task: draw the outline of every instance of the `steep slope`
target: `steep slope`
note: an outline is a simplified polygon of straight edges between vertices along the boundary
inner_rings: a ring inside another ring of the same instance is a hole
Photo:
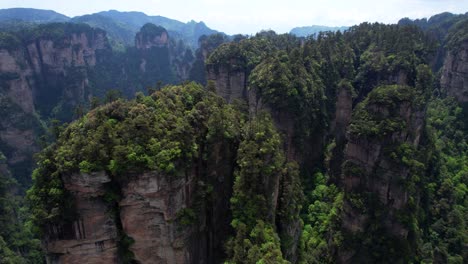
[[[448,54],[445,59],[442,70],[441,85],[442,89],[444,89],[447,94],[456,98],[459,102],[464,103],[468,102],[468,29],[467,31],[468,23],[468,18],[455,24],[451,29],[447,37],[448,47]]]
[[[33,186],[28,192],[33,224],[40,232],[49,262],[54,263],[199,263],[429,263],[462,263],[466,260],[467,170],[467,108],[465,100],[466,24],[462,21],[450,25],[443,42],[416,25],[391,25],[363,23],[344,32],[320,32],[316,38],[306,40],[287,34],[279,35],[269,30],[252,37],[238,37],[228,44],[222,34],[203,38],[196,56],[197,70],[189,71],[179,68],[177,72],[189,72],[203,81],[200,70],[206,62],[206,87],[191,83],[167,87],[148,96],[138,93],[135,100],[109,99],[106,105],[96,108],[60,132],[57,141],[39,155]],[[170,32],[155,24],[145,24],[135,38],[135,47],[117,55],[108,49],[98,56],[90,80],[101,80],[96,85],[104,87],[113,81],[134,93],[156,78],[173,78],[167,74],[158,75],[161,61],[194,60],[189,51],[181,48],[178,58],[171,55],[179,46],[171,46]],[[441,79],[435,79],[436,61],[439,56],[445,60]],[[449,55],[443,58],[445,48]]]
[[[149,97],[140,96],[134,101],[128,102],[118,101],[92,111],[85,117],[75,122],[62,134],[57,143],[43,152],[39,168],[35,171],[36,183],[28,194],[33,206],[34,220],[42,230],[49,261],[56,263],[78,263],[85,260],[89,263],[114,263],[118,261],[127,262],[133,259],[141,263],[218,263],[223,255],[222,244],[228,234],[230,186],[232,185],[236,148],[240,135],[239,127],[243,122],[240,114],[213,94],[193,83],[178,87],[167,87]],[[44,193],[41,190],[54,188],[59,191]],[[57,153],[69,153],[59,158]]]
[[[121,94],[130,97],[139,91],[144,91],[149,87],[155,87],[157,83],[166,84],[186,79],[193,59],[184,45],[179,46],[170,39],[165,29],[148,23],[135,37],[137,47],[129,49],[123,53],[113,51],[110,47],[105,31],[92,28],[84,24],[70,24],[51,23],[11,33],[4,32],[0,33],[0,73],[1,79],[0,86],[2,106],[0,110],[4,118],[0,122],[0,147],[6,156],[15,177],[25,186],[29,185],[29,174],[33,166],[32,157],[38,149],[38,140],[45,132],[45,121],[56,119],[63,121],[69,121],[81,115],[97,97],[104,98],[109,90],[118,89]]]
[[[425,103],[422,94],[409,87],[397,86],[381,86],[376,88],[368,95],[367,99],[359,104],[354,111],[350,126],[343,166],[344,201],[342,218],[344,241],[344,245],[340,249],[339,258],[340,262],[349,263],[370,261],[383,263],[388,259],[407,262],[407,257],[415,254],[412,250],[415,213],[414,209],[419,199],[419,191],[416,187],[424,173],[426,160],[424,144],[424,121],[425,117],[424,108]]]
[[[24,32],[22,36],[2,33],[1,58],[0,69],[2,80],[0,88],[2,92],[2,116],[0,137],[2,149],[15,176],[24,187],[30,184],[29,176],[32,165],[32,155],[38,150],[37,139],[45,132],[38,113],[44,116],[65,119],[72,118],[74,107],[86,100],[86,95],[89,91],[86,69],[95,65],[96,61],[96,50],[106,48],[105,32],[87,27],[81,27],[73,25],[64,26],[59,24],[52,24],[45,26],[41,26],[33,31]],[[38,37],[33,35],[41,32]],[[53,30],[65,30],[63,32]]]

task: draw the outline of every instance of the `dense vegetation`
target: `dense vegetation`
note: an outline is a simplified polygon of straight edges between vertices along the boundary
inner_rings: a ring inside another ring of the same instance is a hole
[[[88,73],[93,84],[93,94],[104,98],[105,104],[85,113],[85,109],[66,127],[54,126],[55,140],[38,155],[37,167],[32,174],[34,183],[27,193],[31,222],[20,228],[28,214],[16,216],[17,221],[0,219],[0,254],[13,263],[38,257],[37,240],[31,240],[32,232],[48,239],[63,238],[59,231],[77,218],[73,194],[64,187],[64,178],[75,173],[91,175],[96,172],[105,172],[112,179],[103,198],[113,210],[119,231],[118,239],[121,261],[131,264],[134,256],[129,247],[132,239],[126,235],[119,220],[118,203],[122,198],[119,186],[144,172],[156,172],[170,179],[194,177],[196,197],[191,206],[177,212],[176,224],[183,228],[200,227],[211,214],[210,208],[223,194],[229,196],[229,213],[225,220],[222,259],[228,263],[463,263],[468,260],[467,245],[468,124],[468,105],[446,95],[439,85],[440,62],[448,51],[459,51],[467,43],[466,22],[462,16],[439,15],[428,21],[401,20],[398,26],[364,23],[343,32],[322,32],[308,39],[266,31],[251,37],[238,35],[230,42],[222,33],[200,38],[200,49],[193,54],[182,42],[141,50],[129,48],[122,52],[105,51],[96,58],[104,62]],[[240,89],[243,95],[228,104],[218,94],[215,82],[206,80],[205,66],[218,77],[228,79],[231,73],[245,73],[245,86],[239,87],[229,84],[230,89]],[[176,60],[194,63],[187,76],[206,86],[194,83],[152,88],[158,80],[167,83],[175,82],[173,69],[169,67],[170,53],[178,49]],[[20,206],[7,190],[14,182],[6,170],[0,170],[0,208],[7,219],[13,217],[12,209]],[[69,26],[75,30],[91,30],[86,26],[52,24],[38,27],[37,31],[47,29],[47,37],[59,39]],[[0,46],[6,49],[18,41],[26,40],[35,30],[18,35],[7,33],[0,35]],[[147,41],[164,32],[163,28],[148,23],[140,32]],[[210,179],[219,166],[223,169],[223,179],[232,179],[228,189],[219,190],[219,179]],[[133,100],[120,99],[117,92],[106,94],[108,86],[117,88],[129,96],[139,91]],[[42,124],[32,117],[21,121],[40,130]],[[146,59],[146,72],[139,71],[142,57]],[[2,76],[4,83],[18,77]],[[219,159],[229,163],[224,167],[218,164]],[[149,85],[148,95],[141,94]],[[122,78],[122,67],[127,75]]]
[[[276,36],[265,32],[247,40],[223,45],[212,54],[207,62],[208,67],[226,67],[231,71],[246,71],[249,77],[248,89],[254,89],[273,110],[290,114],[295,125],[294,140],[298,152],[307,151],[308,132],[316,137],[324,134],[333,119],[338,92],[343,88],[351,93],[355,106],[348,132],[362,144],[381,144],[384,149],[382,158],[402,170],[390,177],[401,177],[408,170],[408,178],[396,184],[409,195],[407,205],[396,211],[381,203],[370,182],[355,190],[346,189],[341,175],[354,175],[368,179],[386,177],[384,173],[378,171],[368,174],[361,168],[345,162],[341,171],[346,142],[332,134],[320,149],[325,155],[300,164],[301,179],[305,198],[301,217],[304,225],[299,247],[299,262],[308,263],[336,262],[347,250],[353,257],[351,262],[412,262],[461,263],[466,257],[463,250],[467,237],[466,222],[466,154],[463,145],[466,132],[466,107],[448,99],[440,99],[445,93],[439,89],[431,68],[437,70],[444,45],[453,50],[466,42],[464,21],[456,16],[448,22],[451,28],[445,31],[447,38],[439,38],[414,26],[389,26],[378,24],[362,24],[343,33],[321,33],[301,46],[287,35]],[[410,129],[410,123],[401,117],[402,105],[408,105],[415,116],[427,111],[425,119],[427,126],[421,131],[419,147],[397,140],[395,136]],[[364,230],[357,233],[346,228],[346,212],[343,206],[351,206],[351,210],[366,217]],[[388,221],[394,221],[410,232],[403,240],[385,226]],[[238,231],[234,241],[250,241],[237,238],[240,231],[246,238],[255,226],[238,224]],[[247,260],[248,251],[239,256],[239,244],[230,244],[233,249],[227,253],[233,258]],[[447,161],[454,170],[447,173]],[[265,224],[264,214],[256,218]],[[458,146],[441,147],[456,142]],[[272,256],[279,256],[272,247]],[[276,243],[273,235],[270,243]],[[287,250],[283,247],[283,257]]]
[[[21,195],[17,194],[18,184],[7,169],[5,156],[0,151],[0,251],[1,263],[9,264],[24,263],[40,263],[43,257],[40,247],[40,240],[34,236],[31,223],[28,219],[28,213],[23,207],[23,200]]]

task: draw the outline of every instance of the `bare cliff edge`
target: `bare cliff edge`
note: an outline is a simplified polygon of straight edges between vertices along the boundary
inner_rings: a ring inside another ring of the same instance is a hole
[[[408,76],[403,70],[390,77],[384,85],[378,84],[356,96],[351,85],[338,85],[336,97],[332,99],[335,107],[329,125],[308,138],[300,146],[294,141],[297,131],[292,113],[267,103],[254,87],[248,87],[250,69],[238,62],[235,57],[228,60],[230,64],[208,63],[207,70],[208,89],[212,89],[228,103],[236,104],[238,99],[245,102],[251,117],[261,111],[269,112],[277,129],[282,135],[282,150],[288,160],[312,170],[316,161],[320,161],[325,137],[330,136],[336,140],[328,166],[332,182],[344,190],[343,208],[340,212],[340,231],[346,243],[335,249],[338,263],[360,263],[370,259],[370,248],[375,245],[407,252],[412,249],[415,235],[412,224],[419,197],[418,188],[419,174],[425,170],[426,142],[424,127],[426,98],[418,88],[408,86]],[[66,190],[72,194],[75,209],[74,221],[49,226],[44,242],[48,263],[120,263],[123,251],[140,263],[219,263],[225,259],[223,246],[230,234],[230,201],[236,164],[235,146],[222,141],[209,147],[210,158],[195,158],[183,175],[168,175],[153,171],[125,176],[122,181],[104,172],[60,174]],[[268,210],[277,231],[285,233],[290,240],[287,248],[281,248],[286,260],[296,263],[299,257],[297,249],[303,225],[299,219],[286,220],[275,218],[280,210],[284,182],[293,181],[282,174],[266,180],[265,192],[269,194]],[[447,93],[462,102],[468,102],[467,82],[468,44],[464,43],[460,49],[449,51],[442,73],[441,85]],[[167,31],[150,27],[146,33],[137,35],[135,42],[140,54],[157,49],[166,49],[168,45]],[[70,61],[84,67],[93,66],[93,57],[99,45],[83,48],[83,56],[71,54]],[[37,63],[25,57],[32,77],[36,71],[34,64],[43,65],[42,60],[55,62],[54,67],[46,67],[46,70],[67,75],[66,70],[61,71],[58,62],[66,59],[55,60],[41,55]],[[29,107],[28,98],[34,101],[35,92],[28,88],[23,101],[10,97],[26,113],[34,113],[35,107]],[[46,41],[42,44],[36,41],[27,54],[39,54],[50,46]],[[138,65],[143,73],[152,69],[143,58]],[[212,186],[210,199],[198,199],[205,194],[206,184]],[[16,78],[24,85],[29,85],[29,76]],[[114,189],[118,190],[118,199],[111,199]],[[85,45],[77,35],[75,45]],[[385,241],[371,234],[384,234]],[[2,62],[12,61],[15,56],[6,57]],[[61,51],[51,57],[61,59]],[[197,212],[191,211],[196,204]],[[85,96],[79,92],[75,96]],[[16,90],[21,91],[20,84]]]
[[[191,239],[191,233],[175,222],[176,214],[188,206],[193,199],[193,193],[196,183],[193,177],[169,181],[167,177],[153,173],[135,175],[122,189],[122,199],[118,205],[120,212],[119,216],[123,231],[135,241],[129,249],[136,255],[134,259],[142,263],[187,263],[194,259],[192,249],[186,245],[187,240]],[[63,178],[66,187],[74,196],[78,219],[55,237],[51,236],[50,240],[46,242],[49,263],[113,263],[118,263],[120,259],[118,253],[118,226],[112,212],[115,208],[105,201],[106,185],[111,182],[111,178],[103,172],[90,174],[75,174]]]
[[[187,170],[176,175],[169,175],[153,171],[122,176],[118,179],[104,172],[64,174],[61,178],[64,187],[72,197],[74,212],[73,221],[56,222],[48,226],[43,244],[47,255],[47,263],[122,263],[125,254],[131,254],[131,259],[140,263],[220,263],[224,257],[223,245],[229,233],[230,213],[229,209],[236,151],[224,141],[210,145],[209,152],[192,161]],[[208,192],[206,186],[211,186]]]
[[[38,113],[47,116],[52,112],[70,112],[79,103],[84,101],[88,92],[88,79],[86,69],[96,64],[96,50],[108,48],[105,32],[98,30],[89,29],[89,32],[73,32],[55,40],[45,36],[40,36],[27,41],[19,41],[9,46],[3,46],[0,50],[0,100],[2,104],[0,126],[0,145],[16,178],[22,183],[27,183],[30,171],[26,168],[32,168],[32,155],[38,150],[36,141],[43,130]],[[63,105],[58,105],[59,100],[67,103]]]
[[[441,87],[446,91],[448,95],[456,98],[460,103],[464,103],[468,102],[468,40],[455,49],[449,50],[444,62],[441,79]]]
[[[63,177],[65,188],[73,195],[77,218],[74,222],[63,225],[51,226],[48,237],[45,242],[48,263],[118,263],[123,259],[119,253],[119,228],[134,241],[128,249],[135,255],[133,259],[141,263],[218,263],[221,259],[223,242],[226,237],[226,232],[222,227],[227,225],[228,196],[225,191],[231,183],[229,173],[222,177],[218,177],[222,171],[212,171],[215,178],[214,194],[217,199],[211,207],[205,208],[209,213],[203,217],[201,222],[196,226],[180,223],[178,219],[183,210],[193,206],[199,188],[196,174],[183,178],[172,180],[168,176],[155,173],[147,173],[131,176],[133,178],[122,186],[122,198],[115,208],[106,201],[106,185],[111,183],[111,178],[103,172],[88,174],[75,174]],[[115,210],[119,212],[116,220],[113,214]]]
[[[3,117],[0,121],[0,148],[6,156],[13,173],[20,183],[29,184],[30,168],[34,167],[31,156],[39,150],[35,141],[45,132],[41,120],[56,119],[68,122],[81,114],[94,96],[103,98],[108,89],[117,88],[125,95],[132,96],[143,87],[156,85],[157,79],[166,83],[187,77],[191,64],[191,59],[181,60],[186,52],[181,54],[179,50],[184,48],[183,44],[171,44],[166,29],[150,24],[145,25],[135,37],[136,48],[129,48],[126,54],[116,55],[111,48],[105,31],[80,24],[65,24],[45,24],[21,33],[3,33],[0,45],[0,101],[2,106],[0,113]],[[172,65],[175,65],[175,74],[172,73]]]
[[[390,245],[395,245],[403,251],[408,249],[411,239],[407,237],[412,230],[410,219],[414,213],[412,209],[419,201],[410,201],[408,197],[419,197],[414,185],[418,182],[419,176],[424,170],[424,134],[424,122],[425,116],[423,99],[410,91],[415,89],[407,86],[392,85],[377,87],[371,92],[366,100],[360,103],[354,111],[347,137],[348,141],[344,150],[344,162],[342,166],[341,182],[344,187],[345,195],[342,218],[342,228],[347,241],[356,241],[351,250],[345,246],[339,249],[339,262],[344,263],[352,263],[365,261],[370,253],[366,248],[374,246],[360,239],[370,233],[388,233],[389,241],[375,241],[370,243],[380,243]],[[397,98],[396,94],[405,95]]]

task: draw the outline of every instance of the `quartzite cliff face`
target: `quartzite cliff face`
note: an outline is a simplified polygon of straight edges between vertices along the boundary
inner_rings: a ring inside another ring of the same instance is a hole
[[[118,262],[117,247],[117,242],[118,234],[115,220],[112,215],[111,206],[103,200],[106,189],[105,184],[107,184],[112,180],[104,173],[95,173],[91,174],[75,174],[63,178],[65,188],[74,196],[77,216],[75,221],[66,225],[58,225],[50,226],[47,237],[44,243],[47,253],[47,263],[83,263],[84,260],[87,263],[114,263]]]
[[[175,44],[171,42],[165,29],[151,24],[146,24],[135,37],[135,47],[128,47],[126,54],[116,54],[111,48],[105,31],[80,24],[52,24],[41,26],[23,34],[11,35],[16,44],[0,48],[0,99],[3,106],[0,110],[4,117],[0,122],[0,149],[4,152],[16,178],[28,186],[30,171],[33,166],[32,156],[38,149],[36,141],[44,132],[42,120],[56,119],[67,122],[83,114],[94,96],[103,98],[109,89],[119,88],[124,95],[131,96],[147,87],[154,87],[160,80],[164,85],[187,77],[193,58],[189,56],[184,60],[186,53],[190,53],[182,43]],[[24,172],[20,167],[26,168]]]
[[[126,173],[117,177],[104,171],[91,173],[63,173],[60,178],[74,208],[71,219],[56,221],[47,225],[45,232],[44,246],[49,263],[118,263],[124,260],[124,254],[130,254],[132,259],[140,263],[219,263],[225,259],[224,244],[230,232],[229,225],[231,220],[229,202],[232,195],[232,189],[236,156],[236,145],[224,140],[200,143],[199,149],[200,153],[186,167],[181,165],[176,174],[170,174],[154,170],[142,173]]]
[[[107,42],[105,31],[89,29],[89,32],[73,32],[55,40],[42,36],[23,42],[13,47],[6,47],[0,50],[0,67],[1,81],[0,86],[3,117],[0,122],[0,145],[16,178],[22,183],[26,184],[32,167],[32,156],[38,149],[36,141],[43,132],[43,129],[39,114],[43,116],[53,116],[66,119],[71,118],[74,107],[87,100],[89,93],[87,70],[96,64],[96,50],[109,48]]]
[[[400,216],[405,215],[410,218],[413,213],[410,208],[418,201],[409,201],[409,197],[419,197],[412,186],[418,179],[418,173],[422,173],[423,167],[416,168],[409,160],[422,158],[419,152],[423,147],[421,143],[424,132],[425,116],[424,107],[415,99],[416,95],[411,95],[409,88],[394,86],[378,87],[370,94],[368,99],[363,102],[355,109],[348,134],[348,142],[344,150],[344,157],[342,182],[344,186],[345,198],[341,223],[347,240],[356,242],[351,249],[342,246],[339,251],[339,262],[344,263],[353,263],[373,259],[369,252],[370,248],[382,245],[392,245],[403,250],[412,239],[407,237],[411,229],[411,225]],[[387,241],[373,240],[371,233],[381,233],[388,235]],[[403,94],[409,94],[404,98],[392,98],[393,91],[399,91]],[[377,93],[383,94],[389,99],[375,99]],[[362,240],[363,235],[369,237],[366,241]],[[399,256],[394,255],[396,261]]]
[[[281,236],[281,256],[295,264],[301,259],[303,222],[317,216],[307,216],[301,220],[287,209],[301,211],[302,198],[288,192],[299,190],[302,180],[307,181],[311,192],[337,188],[333,208],[319,208],[335,212],[332,218],[326,212],[308,212],[327,219],[306,224],[319,226],[324,237],[321,250],[331,250],[329,258],[341,263],[386,262],[389,257],[397,262],[409,262],[405,257],[420,254],[411,251],[419,250],[417,215],[422,194],[420,184],[431,154],[425,151],[431,148],[425,121],[428,95],[432,90],[431,76],[427,75],[428,82],[419,81],[419,66],[426,66],[423,59],[413,61],[411,65],[389,64],[398,58],[404,61],[405,53],[395,55],[388,51],[381,51],[381,61],[364,63],[365,59],[343,62],[370,76],[361,80],[362,75],[344,77],[341,82],[328,82],[329,87],[322,87],[319,79],[330,74],[325,66],[314,60],[314,55],[304,62],[300,60],[307,47],[302,43],[295,54],[298,64],[285,64],[291,58],[280,52],[278,62],[296,68],[294,73],[310,80],[300,89],[302,79],[285,91],[283,84],[263,90],[252,85],[252,66],[244,55],[229,51],[216,61],[208,58],[206,68],[207,90],[215,91],[227,103],[242,109],[251,123],[259,113],[268,112],[281,139],[278,144],[285,159],[281,173],[262,178],[256,192],[267,202],[266,219],[274,230],[274,235]],[[233,238],[232,208],[236,198],[233,194],[234,182],[240,177],[237,153],[240,143],[219,139],[211,144],[205,142],[191,148],[199,151],[195,158],[177,169],[177,175],[170,175],[151,168],[144,173],[130,173],[116,176],[106,172],[60,174],[65,190],[72,195],[75,208],[73,221],[49,226],[44,243],[49,263],[115,263],[121,261],[126,253],[139,263],[218,263],[226,259],[224,247],[228,237]],[[148,61],[148,57],[162,52],[164,59],[171,60],[170,42],[166,30],[148,25],[135,38],[134,68],[148,78],[159,64]],[[468,44],[464,43],[460,49],[449,51],[442,72],[441,86],[461,102],[467,102]],[[130,112],[136,115],[145,109],[168,103],[173,111],[181,101],[193,106],[195,99],[190,94],[179,98],[173,93],[156,103],[141,96],[135,101],[151,101],[145,106],[143,102]],[[306,112],[315,122],[306,122],[306,133],[301,134],[301,121],[311,121],[293,110],[304,95],[308,95],[306,105],[317,111]],[[190,125],[177,127],[176,130],[196,128],[202,130],[196,123],[209,104],[202,104],[193,112],[184,110],[184,117],[190,116]],[[331,194],[321,193],[321,197],[302,211],[317,210],[313,205],[326,207]],[[327,183],[314,183],[314,173],[327,171]],[[93,64],[93,58],[84,56],[74,58],[87,66]],[[106,117],[103,123],[115,124],[123,121],[111,115]],[[267,101],[268,92],[282,93],[277,101]],[[37,42],[31,49],[46,50],[49,44]],[[29,111],[26,95],[24,102],[15,102],[25,112]],[[286,164],[301,171],[289,176]],[[291,98],[295,98],[288,108],[277,106]],[[381,63],[376,71],[367,71],[366,66]],[[319,92],[321,88],[333,91],[328,98]],[[6,62],[4,69],[14,69],[21,66]],[[116,116],[126,111],[116,107]],[[297,97],[288,97],[295,92],[303,94]],[[232,125],[222,119],[217,124]],[[176,123],[183,117],[179,116],[170,122]],[[314,72],[314,66],[325,68]],[[122,159],[130,161],[130,154]],[[300,186],[295,190],[291,182]],[[330,143],[325,151],[324,142]],[[213,130],[220,129],[211,123]],[[52,72],[62,72],[59,67]],[[5,62],[12,59],[5,55]],[[348,41],[340,36],[336,39]],[[37,71],[31,66],[30,72]]]
[[[441,87],[446,91],[448,95],[455,97],[459,102],[463,103],[468,102],[468,42],[464,42],[455,50],[449,50],[444,62],[441,79]]]

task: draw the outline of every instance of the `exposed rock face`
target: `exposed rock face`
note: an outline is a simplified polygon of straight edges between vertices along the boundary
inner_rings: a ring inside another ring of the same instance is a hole
[[[207,80],[215,82],[216,89],[216,93],[220,96],[224,98],[228,103],[232,103],[236,99],[247,99],[247,77],[245,72],[238,70],[232,70],[227,66],[217,66],[208,67],[207,72]]]
[[[110,49],[105,32],[98,30],[90,29],[89,33],[73,33],[64,37],[58,41],[54,41],[47,39],[39,38],[27,45],[26,50],[28,54],[29,63],[35,78],[35,84],[31,86],[35,99],[35,103],[44,114],[49,114],[53,107],[57,105],[60,100],[65,101],[72,108],[82,102],[86,101],[86,94],[89,93],[87,68],[88,70],[96,65],[96,51],[101,50]],[[61,109],[66,112],[70,112],[74,109]]]
[[[366,107],[368,113],[378,115],[384,119],[402,120],[404,129],[397,129],[391,133],[374,136],[367,136],[349,132],[348,137],[348,142],[344,151],[344,159],[342,181],[345,193],[342,218],[343,229],[351,236],[357,236],[361,233],[369,234],[369,223],[376,222],[382,226],[381,232],[385,232],[396,239],[406,241],[410,227],[399,219],[398,213],[408,209],[409,190],[403,183],[411,182],[414,172],[410,172],[410,166],[401,162],[402,154],[390,154],[399,152],[395,149],[404,144],[418,150],[420,146],[420,140],[424,127],[424,110],[408,101],[398,102],[395,107],[369,103]],[[340,263],[355,263],[367,258],[362,256],[368,253],[363,249],[359,252],[340,249],[339,258]],[[354,249],[362,247],[359,245],[354,245]],[[378,236],[382,234],[374,234]]]
[[[346,133],[346,129],[351,119],[353,98],[352,97],[352,92],[350,87],[345,86],[340,87],[337,95],[335,115],[331,125],[331,131],[335,136],[337,141],[342,141],[345,137]]]
[[[193,177],[187,179],[183,178],[171,180],[170,178],[154,173],[148,173],[135,176],[123,189],[123,200],[119,203],[120,209],[120,214],[124,232],[135,240],[135,243],[131,245],[130,249],[135,255],[135,259],[140,263],[193,263],[190,250],[185,243],[189,238],[192,233],[176,223],[176,215],[184,208],[186,208],[193,199],[196,182]]]
[[[229,233],[228,228],[230,220],[229,200],[231,193],[236,152],[227,145],[220,143],[211,146],[209,161],[202,165],[201,161],[194,162],[192,169],[184,175],[170,176],[154,172],[131,175],[120,185],[122,198],[115,207],[105,200],[106,190],[113,180],[103,172],[88,174],[75,174],[62,177],[66,189],[72,193],[76,206],[76,221],[50,228],[49,237],[45,243],[49,263],[119,263],[121,257],[117,251],[119,245],[118,230],[134,240],[129,249],[134,255],[134,260],[141,264],[164,263],[170,264],[189,263],[220,263],[224,258],[224,243]],[[207,184],[213,187],[210,198],[199,199]],[[184,215],[184,210],[192,210],[196,215]],[[112,215],[111,211],[119,213],[116,220]]]
[[[63,87],[58,87],[66,80],[68,76],[74,74],[74,69],[82,67],[91,67],[96,65],[96,51],[110,48],[104,31],[90,29],[91,33],[73,33],[55,41],[46,38],[40,37],[32,41],[24,47],[18,47],[14,50],[0,50],[0,74],[10,76],[8,80],[1,87],[7,91],[9,97],[27,113],[34,113],[36,105],[45,104],[41,101],[42,97],[57,97],[61,95],[72,95],[68,99],[74,101],[80,99],[84,100],[85,88],[88,81],[85,73],[79,77],[80,80],[73,79],[82,88],[77,91],[73,91],[59,90]],[[54,106],[57,102],[46,101]],[[55,89],[59,94],[51,94]]]
[[[143,32],[144,28],[148,25],[145,25],[142,29],[142,31],[138,33],[137,34],[135,38],[135,45],[137,49],[143,49],[141,50],[150,49],[153,47],[157,47],[159,48],[163,47],[167,47],[169,38],[166,30],[161,28],[160,32]]]
[[[246,70],[241,68],[233,68],[229,65],[207,64],[206,80],[214,82],[217,95],[225,99],[227,103],[232,103],[238,100],[242,100],[246,102],[248,106],[250,114],[254,115],[259,112],[264,110],[270,112],[276,128],[283,136],[283,146],[285,155],[288,162],[296,162],[300,163],[304,161],[306,155],[302,153],[298,153],[293,139],[295,135],[295,126],[294,119],[290,113],[283,111],[279,111],[272,109],[269,105],[264,103],[261,96],[257,93],[256,89],[248,86],[247,81],[249,76]],[[265,192],[271,194],[269,203],[271,208],[268,215],[281,231],[290,238],[291,244],[283,250],[284,257],[293,263],[297,261],[298,256],[297,252],[299,240],[302,230],[302,226],[300,220],[274,220],[278,212],[280,200],[284,198],[280,196],[282,183],[285,179],[279,176],[265,183]],[[316,137],[303,147],[307,153],[311,153],[308,159],[314,159],[319,152],[311,150],[311,146],[323,144],[321,137]],[[231,59],[232,64],[235,65],[235,59]]]
[[[42,125],[36,112],[40,112],[43,116],[49,116],[60,101],[65,102],[55,110],[56,117],[67,120],[71,117],[74,106],[87,100],[88,85],[87,69],[92,68],[96,63],[96,51],[109,48],[105,32],[89,28],[89,32],[85,33],[81,32],[67,34],[57,40],[52,40],[45,37],[39,37],[32,40],[23,46],[18,46],[11,49],[0,49],[0,100],[3,106],[2,111],[3,117],[0,121],[0,146],[7,146],[3,150],[15,176],[19,179],[21,183],[28,182],[29,175],[32,162],[32,156],[38,149],[36,142],[41,132]],[[21,173],[16,173],[17,168]]]
[[[0,50],[0,73],[5,76],[11,76],[1,84],[0,88],[5,91],[8,97],[22,109],[25,113],[33,113],[34,111],[33,92],[28,81],[33,75],[31,68],[26,66],[27,65],[26,54],[24,54],[20,48],[14,51]]]
[[[338,91],[336,102],[336,106],[334,118],[331,123],[330,132],[335,138],[334,147],[332,151],[332,156],[331,160],[327,160],[328,164],[329,172],[331,179],[334,183],[341,183],[340,175],[341,177],[341,165],[343,162],[344,156],[343,152],[346,142],[346,133],[348,125],[351,120],[353,103],[353,99],[351,87],[347,86],[341,86]]]
[[[441,86],[446,90],[448,95],[455,97],[460,103],[468,102],[468,42],[466,42],[461,45],[457,51],[449,51],[445,59],[443,66],[441,80]]]
[[[105,184],[110,182],[110,178],[103,172],[102,173],[84,174],[76,174],[63,178],[66,189],[73,194],[77,211],[79,216],[77,220],[71,224],[60,227],[51,227],[49,238],[45,243],[48,263],[102,263],[118,263],[117,246],[117,227],[110,211],[111,207],[104,201],[103,197],[105,193]]]
[[[96,63],[96,50],[105,49],[108,47],[106,36],[104,32],[94,31],[90,34],[82,33],[75,33],[65,37],[58,43],[48,39],[39,38],[27,46],[27,49],[31,59],[32,68],[38,73],[42,70],[43,67],[50,67],[57,72],[64,72],[66,67],[75,66],[94,66]]]
[[[0,50],[0,72],[2,79],[0,82],[0,101],[2,106],[0,124],[0,145],[5,146],[2,150],[6,155],[8,165],[12,166],[13,171],[16,166],[30,166],[29,162],[33,153],[37,151],[37,147],[35,143],[35,139],[37,135],[33,125],[39,123],[34,115],[35,111],[33,96],[33,92],[30,86],[31,80],[33,73],[27,65],[26,54],[19,48],[15,50]],[[24,125],[24,121],[32,123],[27,126]],[[20,175],[21,178],[25,178],[30,175]]]

